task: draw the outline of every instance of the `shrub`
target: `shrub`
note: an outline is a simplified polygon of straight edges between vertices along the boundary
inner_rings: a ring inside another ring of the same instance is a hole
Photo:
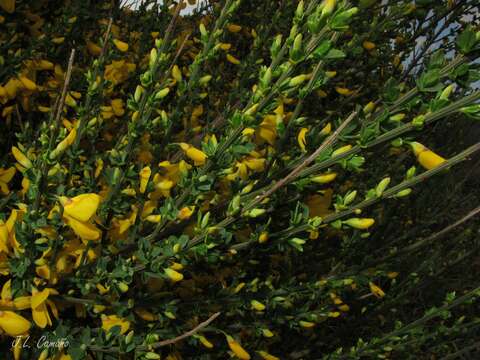
[[[144,2],[134,11],[118,1],[26,1],[0,0],[1,49],[0,94],[1,111],[0,208],[1,327],[5,352],[17,359],[224,359],[230,356],[242,359],[348,359],[455,355],[461,343],[465,353],[475,350],[474,334],[478,334],[478,278],[454,285],[442,280],[443,273],[476,254],[479,242],[468,228],[442,248],[435,239],[459,228],[479,212],[478,207],[468,213],[465,200],[455,221],[436,227],[411,227],[416,197],[431,196],[423,211],[449,198],[441,188],[426,189],[421,183],[438,184],[433,177],[458,178],[457,166],[480,149],[480,143],[467,144],[467,136],[449,131],[436,143],[432,127],[458,129],[479,118],[478,61],[480,38],[475,1],[318,1],[210,1],[180,15],[185,1]],[[434,279],[442,284],[434,291],[427,288]],[[452,144],[448,152],[440,151],[442,142]],[[416,303],[417,290],[428,299]],[[396,231],[409,231],[405,237],[396,237]],[[467,201],[477,207],[478,197]]]

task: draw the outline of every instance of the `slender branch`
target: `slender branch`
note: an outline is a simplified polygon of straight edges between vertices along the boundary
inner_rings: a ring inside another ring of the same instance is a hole
[[[313,153],[298,166],[293,170],[285,177],[276,183],[269,189],[261,195],[257,196],[252,202],[245,207],[245,210],[249,210],[269,196],[280,188],[289,183],[299,176],[302,170],[303,170],[310,164],[324,151],[334,144],[340,134],[350,122],[354,119],[357,114],[357,111],[353,111],[348,117],[322,144],[321,146],[316,149]]]
[[[151,344],[152,347],[155,348],[161,347],[173,344],[193,335],[202,329],[206,327],[218,317],[218,316],[222,313],[218,312],[211,315],[208,319],[201,323],[191,330],[181,335],[174,338],[165,340]]]
[[[67,93],[68,88],[71,77],[71,76],[75,54],[75,49],[72,49],[69,59],[67,70],[60,99],[58,106],[56,110],[55,122],[57,125],[61,122],[60,121],[61,116]]]

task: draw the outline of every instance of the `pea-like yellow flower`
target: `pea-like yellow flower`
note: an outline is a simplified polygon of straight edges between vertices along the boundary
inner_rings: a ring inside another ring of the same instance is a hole
[[[306,145],[306,135],[309,130],[310,129],[303,127],[305,128],[301,128],[299,132],[297,137],[298,143],[303,153],[304,152],[307,150],[305,149]]]
[[[146,321],[154,321],[158,320],[158,316],[156,314],[152,313],[147,310],[143,308],[136,308],[134,311],[140,318]]]
[[[200,342],[203,346],[209,349],[213,348],[215,346],[205,337],[201,335],[194,335]]]
[[[365,50],[370,51],[376,48],[376,47],[375,43],[374,43],[370,41],[367,40],[363,42],[362,45]]]
[[[274,333],[270,330],[266,328],[264,328],[263,330],[262,328],[262,333],[264,337],[269,338],[273,337],[274,335]]]
[[[111,328],[115,326],[119,326],[120,328],[120,334],[124,334],[125,333],[129,330],[130,326],[130,322],[128,320],[121,318],[116,315],[102,315],[101,319],[102,321],[102,329],[108,332]]]
[[[64,215],[66,215],[76,219],[76,220],[85,222],[90,220],[96,212],[102,198],[98,195],[93,193],[87,193],[85,194],[78,195],[72,198],[68,198],[64,196],[59,197],[60,202],[64,208]]]
[[[241,63],[239,59],[238,59],[232,55],[227,53],[226,56],[227,61],[235,65],[239,65]]]
[[[139,189],[142,194],[146,191],[146,188],[151,175],[151,168],[147,166],[148,167],[145,167],[141,170],[139,175],[140,179],[140,184]]]
[[[339,86],[335,87],[336,92],[341,95],[346,96],[347,96],[351,95],[354,91],[344,87],[340,87]]]
[[[37,86],[34,81],[31,80],[25,76],[19,76],[19,79],[23,85],[27,90],[34,91],[37,89]]]
[[[56,37],[52,39],[52,41],[53,43],[59,45],[57,44],[61,44],[65,41],[65,37]]]
[[[239,359],[244,360],[249,360],[251,357],[247,351],[232,337],[230,335],[226,335],[227,342],[231,350]]]
[[[325,0],[321,5],[322,9],[321,16],[323,17],[327,16],[332,13],[335,8],[337,0]]]
[[[410,145],[418,161],[425,169],[430,170],[440,165],[446,161],[444,158],[438,155],[420,143],[416,142],[412,142]]]
[[[352,148],[352,145],[348,144],[348,145],[343,146],[339,148],[334,151],[333,152],[331,156],[334,157],[339,155],[348,151]]]
[[[101,54],[102,48],[98,45],[94,43],[91,41],[86,41],[87,49],[90,54],[94,56],[98,56]]]
[[[5,11],[10,14],[14,12],[15,10],[15,0],[0,0],[0,7]]]
[[[227,30],[230,32],[234,33],[238,33],[240,30],[241,32],[242,26],[235,24],[230,24],[227,26]]]
[[[304,328],[311,328],[315,327],[316,323],[310,321],[306,321],[302,320],[300,322],[299,320],[299,325]]]
[[[265,243],[267,242],[269,237],[267,232],[266,231],[262,231],[264,232],[261,232],[258,239],[259,243]]]
[[[331,182],[335,180],[337,176],[337,173],[331,172],[333,173],[329,173],[316,176],[310,178],[311,181],[319,184],[325,184]]]
[[[202,151],[189,144],[185,143],[181,143],[179,144],[182,149],[187,157],[194,161],[194,165],[199,166],[204,165],[206,161],[207,157],[207,155]]]
[[[172,69],[172,75],[174,79],[178,82],[182,81],[182,73],[180,69],[177,65],[174,65]]]
[[[114,115],[119,117],[124,115],[125,111],[124,107],[124,103],[123,99],[117,98],[119,99],[112,99],[111,103],[111,107],[113,111]]]
[[[96,240],[100,238],[101,232],[94,224],[90,223],[90,221],[95,214],[101,200],[99,195],[91,193],[79,195],[73,198],[68,198],[64,196],[59,197],[60,202],[64,208],[63,218],[66,224],[70,226],[77,236],[84,240]]]
[[[190,218],[193,213],[195,208],[194,206],[189,206],[191,207],[184,207],[181,209],[180,210],[177,217],[181,220],[185,220]]]
[[[116,46],[119,51],[124,52],[128,51],[129,47],[129,45],[125,42],[122,41],[118,39],[113,39],[114,45]]]
[[[351,227],[362,230],[367,229],[372,226],[375,222],[376,221],[372,218],[351,218],[349,219],[343,222],[343,223]]]
[[[11,167],[7,169],[0,168],[0,192],[4,194],[8,194],[9,190],[8,183],[12,180],[14,176],[16,171],[15,167]]]
[[[256,300],[252,300],[251,303],[251,307],[257,311],[264,311],[266,307],[264,304]]]
[[[363,112],[366,114],[370,113],[374,110],[376,106],[375,102],[371,101],[365,105],[363,109]]]
[[[328,135],[330,134],[332,130],[332,126],[330,122],[326,124],[322,129],[319,134],[319,135],[324,136]]]
[[[369,285],[370,289],[372,294],[378,298],[382,298],[385,296],[385,292],[378,286],[372,282],[370,282]]]
[[[50,159],[54,159],[57,157],[73,144],[75,140],[77,135],[77,131],[76,128],[72,128],[69,133],[56,147],[52,152],[50,155]]]
[[[257,353],[263,358],[261,359],[268,360],[280,360],[280,358],[273,355],[265,351],[257,351]]]
[[[13,146],[11,150],[14,157],[17,161],[22,167],[27,169],[32,167],[32,164],[29,158],[18,148],[14,146]]]
[[[0,311],[0,327],[4,332],[10,336],[14,337],[22,335],[28,332],[31,326],[31,324],[28,320],[12,311]]]
[[[48,310],[47,305],[49,306],[52,313],[58,319],[58,311],[53,301],[47,299],[51,295],[58,295],[58,293],[55,289],[47,288],[40,291],[33,287],[32,292],[31,301],[32,317],[37,326],[44,328],[48,325],[52,326],[52,321]]]
[[[176,270],[169,268],[165,268],[164,271],[168,278],[174,282],[178,282],[182,280],[183,280],[184,277],[181,273],[176,271]]]

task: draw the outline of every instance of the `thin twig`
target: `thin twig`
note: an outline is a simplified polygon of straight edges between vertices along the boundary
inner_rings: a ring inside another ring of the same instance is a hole
[[[59,103],[58,104],[56,111],[55,124],[59,124],[63,108],[64,105],[71,76],[75,54],[75,49],[72,49],[69,60],[67,70],[63,87]]]
[[[203,328],[207,326],[217,318],[217,317],[222,313],[218,312],[211,315],[208,319],[201,323],[191,330],[181,335],[171,339],[169,339],[154,343],[151,346],[154,348],[166,346],[172,344],[173,344],[193,335]]]
[[[424,239],[402,249],[379,260],[383,262],[384,261],[390,258],[395,257],[401,254],[416,250],[424,245],[433,241],[443,236],[453,230],[467,221],[479,213],[480,213],[480,206],[471,211],[466,215],[460,219],[439,231]]]
[[[311,163],[324,151],[329,147],[334,144],[340,134],[347,125],[354,119],[357,114],[357,111],[353,111],[349,116],[322,144],[320,147],[319,147],[308,157],[298,166],[294,169],[285,177],[276,183],[269,189],[262,194],[258,196],[249,204],[245,208],[245,210],[249,210],[280,188],[289,183],[297,177],[301,172],[304,169]]]
[[[114,18],[110,17],[105,36],[100,55],[99,57],[102,58],[106,51],[107,46],[109,37],[110,35],[113,19]]]

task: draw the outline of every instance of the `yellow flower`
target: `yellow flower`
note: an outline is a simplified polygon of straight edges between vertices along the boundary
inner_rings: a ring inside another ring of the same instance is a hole
[[[383,298],[385,295],[384,291],[378,286],[372,282],[370,282],[369,285],[370,289],[372,294],[378,298]]]
[[[325,0],[321,5],[322,7],[322,11],[321,16],[324,17],[332,13],[336,5],[336,0]]]
[[[181,220],[185,220],[189,218],[190,218],[193,213],[195,208],[194,206],[189,206],[191,207],[184,207],[181,209],[180,210],[177,217]]]
[[[9,189],[8,184],[12,179],[15,174],[16,170],[15,167],[11,167],[7,169],[0,168],[0,193],[1,191],[5,195],[9,193]]]
[[[273,115],[268,115],[264,117],[262,122],[259,126],[257,130],[257,136],[264,140],[269,144],[273,146],[277,137],[277,132],[276,127],[277,121],[281,117]]]
[[[264,304],[256,300],[252,300],[251,303],[252,308],[256,310],[257,311],[264,311],[266,307]]]
[[[343,222],[343,223],[348,225],[349,226],[358,229],[362,229],[360,230],[366,229],[370,227],[374,224],[375,220],[372,218],[352,218]]]
[[[363,48],[367,50],[367,51],[371,51],[371,50],[375,49],[376,46],[375,43],[365,40],[362,44]]]
[[[351,95],[354,91],[351,90],[347,88],[336,86],[338,87],[335,87],[336,92],[341,95],[347,96]]]
[[[213,348],[214,346],[210,341],[203,336],[201,335],[194,335],[200,342],[202,345],[209,349]]]
[[[366,114],[370,113],[374,110],[376,106],[375,102],[371,101],[365,105],[363,109],[363,112]]]
[[[304,328],[313,328],[316,324],[314,322],[306,321],[301,320],[300,322],[299,320],[299,325]]]
[[[165,268],[164,270],[167,276],[174,282],[178,282],[184,279],[184,275],[170,268]]]
[[[30,322],[21,316],[11,311],[0,311],[0,328],[6,333],[10,336],[14,337],[22,335],[28,332],[31,326]]]
[[[248,360],[251,358],[247,351],[236,341],[235,342],[234,338],[229,335],[226,335],[227,342],[231,350],[239,359],[244,360]]]
[[[1,292],[0,306],[11,307],[16,310],[22,310],[30,308],[30,296],[21,296],[13,299],[11,291],[11,278],[3,285]]]
[[[263,358],[261,359],[268,360],[279,360],[281,359],[277,357],[273,355],[272,355],[265,351],[258,351],[257,353]]]
[[[22,167],[27,169],[33,166],[31,162],[25,154],[18,148],[14,146],[13,146],[11,150],[13,155],[17,161]]]
[[[68,135],[62,140],[52,152],[50,155],[50,158],[53,159],[63,152],[70,146],[72,145],[76,138],[77,132],[76,128],[72,128]]]
[[[79,221],[85,222],[90,220],[94,216],[99,205],[101,200],[100,196],[96,194],[92,193],[87,193],[76,196],[72,198],[68,198],[64,196],[59,197],[60,202],[64,208],[64,214],[75,219]]]
[[[301,129],[299,132],[297,137],[298,143],[303,153],[304,151],[305,153],[306,139],[306,133],[309,131],[308,128],[301,128]]]
[[[230,49],[232,45],[229,43],[220,43],[220,47],[219,45],[220,49],[221,49],[225,51],[231,50]]]
[[[130,322],[124,319],[119,317],[116,315],[102,315],[101,320],[102,318],[102,329],[108,332],[111,328],[115,326],[119,326],[120,328],[120,334],[124,334],[125,333],[129,330],[130,326]]]
[[[122,52],[124,52],[128,51],[129,45],[126,43],[122,41],[117,39],[113,39],[114,44],[117,48],[119,50]]]
[[[118,98],[119,99],[113,99],[111,102],[111,107],[113,111],[114,115],[119,117],[124,115],[125,111],[124,106],[124,102],[122,99]]]
[[[154,321],[158,320],[158,316],[142,308],[137,308],[136,310],[135,308],[135,313],[142,319],[146,321]]]
[[[227,53],[226,56],[227,61],[235,65],[236,65],[240,64],[240,60],[236,58],[230,54]]]
[[[24,86],[23,85],[20,80],[19,80],[15,78],[11,78],[4,86],[4,90],[5,90],[9,98],[11,99],[15,98],[16,95],[19,89],[20,89]]]
[[[208,156],[205,153],[189,144],[185,143],[181,143],[179,144],[182,149],[187,157],[194,161],[194,165],[199,166],[204,165]]]
[[[86,43],[88,52],[92,55],[94,56],[98,56],[101,54],[102,48],[96,44],[90,41],[87,41]]]
[[[265,159],[261,159],[252,157],[249,157],[242,161],[243,165],[244,164],[250,169],[258,172],[263,171],[265,167]]]
[[[332,129],[332,126],[330,122],[326,124],[324,128],[323,127],[319,134],[319,135],[324,136],[325,136],[331,133]]]
[[[131,72],[135,71],[136,67],[135,63],[127,63],[124,59],[119,61],[114,61],[110,64],[106,65],[105,70],[105,80],[112,82],[113,86],[119,84],[127,80]]]
[[[33,91],[37,89],[37,85],[31,80],[24,76],[19,76],[19,79],[23,85],[27,90],[29,90]]]
[[[411,145],[413,151],[418,161],[425,169],[430,170],[440,165],[447,160],[438,155],[423,145],[417,142],[413,142],[409,145]]]
[[[0,0],[0,7],[5,11],[10,14],[14,12],[15,10],[15,0]]]
[[[83,222],[79,221],[74,218],[68,216],[64,216],[64,219],[67,225],[71,227],[75,234],[83,240],[97,240],[101,237],[101,232],[96,226],[92,224],[87,222]]]
[[[227,27],[228,31],[234,33],[240,32],[239,31],[243,28],[240,25],[234,24],[229,24]]]
[[[337,149],[333,152],[331,156],[334,157],[339,155],[348,151],[352,148],[352,145],[346,145]]]
[[[179,65],[174,65],[172,69],[172,75],[174,79],[178,82],[182,81],[182,73],[178,66]]]
[[[66,37],[56,37],[52,39],[52,42],[55,44],[62,44],[64,42],[65,38]]]
[[[151,168],[147,166],[148,167],[144,167],[140,172],[140,185],[139,189],[142,194],[145,192],[149,179],[151,175]]]
[[[266,231],[262,231],[264,232],[261,232],[258,239],[259,243],[263,243],[267,242],[269,237],[267,232]]]
[[[64,196],[59,197],[60,202],[64,208],[63,218],[66,224],[70,226],[77,236],[84,240],[96,240],[100,238],[101,232],[94,224],[90,223],[90,221],[95,214],[101,199],[99,195],[91,193],[79,195],[73,198],[68,198]]]
[[[325,184],[333,181],[337,177],[337,173],[331,172],[333,173],[329,173],[316,176],[312,177],[310,180],[313,182],[321,184]]]
[[[49,312],[47,308],[47,304],[48,304],[53,315],[58,319],[58,312],[56,307],[54,303],[50,300],[48,300],[49,295],[56,295],[59,293],[53,289],[47,288],[39,292],[36,288],[33,288],[32,291],[31,301],[32,317],[34,321],[39,327],[44,328],[48,325],[52,325],[52,321]]]

